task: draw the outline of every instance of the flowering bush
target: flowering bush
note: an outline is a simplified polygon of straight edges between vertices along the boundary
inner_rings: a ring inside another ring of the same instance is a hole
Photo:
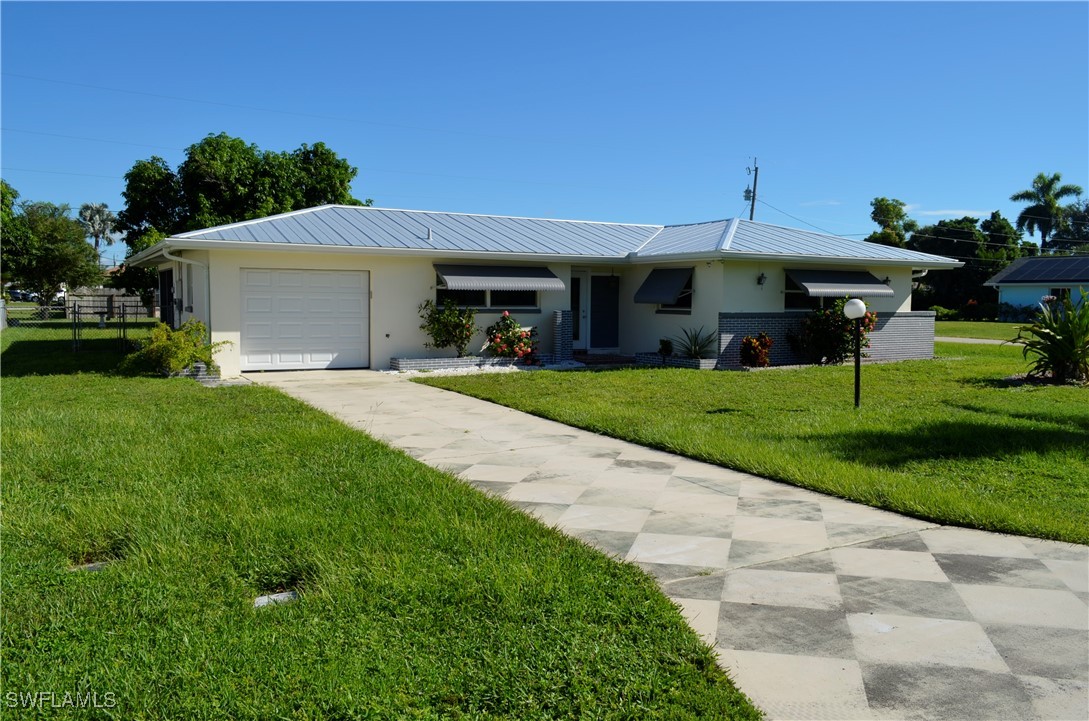
[[[854,345],[854,323],[842,312],[848,298],[838,299],[831,307],[815,311],[803,320],[801,332],[797,339],[798,349],[808,362],[819,364],[840,364],[853,355]],[[861,348],[870,348],[868,335],[876,326],[877,314],[868,310],[861,321]]]
[[[740,358],[742,365],[749,367],[768,367],[770,363],[769,354],[774,341],[765,332],[760,332],[757,337],[747,336],[742,340]]]
[[[537,341],[535,328],[523,329],[507,310],[502,315],[496,323],[488,327],[485,332],[487,341],[484,348],[499,357],[519,358],[528,364],[536,364]]]
[[[475,309],[470,308],[462,309],[455,306],[443,306],[440,310],[431,300],[427,300],[418,307],[423,322],[419,327],[431,337],[431,343],[425,343],[425,347],[443,348],[454,347],[458,358],[466,356],[469,343],[477,329],[475,325]]]

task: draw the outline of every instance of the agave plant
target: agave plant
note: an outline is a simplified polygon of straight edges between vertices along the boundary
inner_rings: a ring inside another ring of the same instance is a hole
[[[705,333],[702,326],[698,329],[682,329],[682,335],[673,338],[675,351],[680,357],[694,359],[714,358],[718,338],[716,332],[710,331]]]
[[[1042,302],[1033,325],[1018,327],[1018,336],[1012,342],[1023,345],[1023,356],[1031,365],[1030,376],[1051,379],[1054,383],[1081,382],[1089,381],[1089,294],[1083,289],[1079,289],[1080,298],[1076,303],[1068,296],[1059,301]]]

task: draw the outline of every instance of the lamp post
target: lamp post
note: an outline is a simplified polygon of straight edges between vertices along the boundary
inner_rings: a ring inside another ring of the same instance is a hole
[[[851,299],[844,306],[843,311],[847,318],[853,320],[855,324],[855,407],[860,408],[860,388],[861,374],[860,370],[861,360],[861,322],[866,313],[866,307],[864,302],[859,299]]]

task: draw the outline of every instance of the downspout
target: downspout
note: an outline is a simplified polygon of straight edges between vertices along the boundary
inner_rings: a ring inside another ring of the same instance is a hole
[[[206,330],[208,342],[211,342],[211,336],[212,328],[211,319],[212,315],[211,311],[210,280],[210,269],[208,264],[193,260],[172,255],[168,248],[164,248],[162,252],[164,258],[178,263],[194,265],[203,268],[205,272],[207,322]]]
[[[915,279],[921,278],[927,275],[929,269],[923,269],[921,270],[917,269],[913,269],[911,276],[912,280],[917,280]]]

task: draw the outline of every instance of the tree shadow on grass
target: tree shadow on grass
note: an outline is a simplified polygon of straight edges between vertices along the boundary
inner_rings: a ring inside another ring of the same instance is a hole
[[[961,404],[946,402],[947,406],[961,410],[993,416],[997,413],[1015,419],[1048,424],[1080,430],[1089,435],[1089,411],[1079,413],[1072,411],[1064,413],[1051,413],[1039,411],[1000,411],[990,408],[968,404]]]
[[[112,373],[124,357],[117,339],[93,339],[82,342],[80,350],[74,352],[72,339],[29,339],[11,338],[8,334],[15,334],[18,329],[4,329],[4,348],[0,356],[0,376],[9,377],[56,375],[70,375],[78,373]]]
[[[1001,423],[967,419],[963,420],[945,420],[895,431],[859,429],[829,434],[814,434],[811,439],[820,443],[822,448],[843,460],[876,467],[896,468],[913,463],[937,460],[966,460],[1009,457],[1026,453],[1046,454],[1052,451],[1063,451],[1079,446],[1089,448],[1089,431],[1069,429],[1017,429]]]

